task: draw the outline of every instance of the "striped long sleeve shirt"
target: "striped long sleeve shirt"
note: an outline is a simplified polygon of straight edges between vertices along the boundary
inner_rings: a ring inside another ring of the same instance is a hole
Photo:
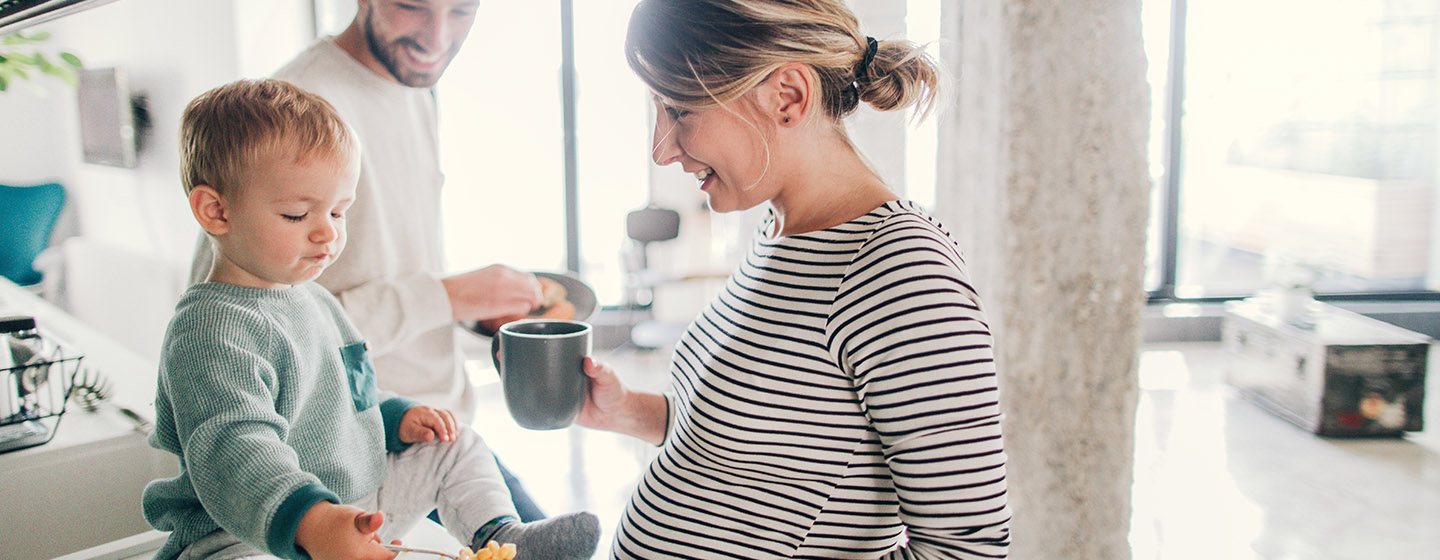
[[[612,551],[615,558],[1004,558],[1009,544],[1009,518],[997,383],[990,331],[956,243],[942,227],[911,203],[896,201],[842,225],[806,234],[775,238],[761,235],[727,286],[691,326],[677,346],[671,368],[672,421],[664,445],[637,486],[621,522]]]

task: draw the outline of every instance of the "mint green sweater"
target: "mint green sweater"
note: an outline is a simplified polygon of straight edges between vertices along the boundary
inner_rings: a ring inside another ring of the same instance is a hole
[[[336,299],[323,288],[310,282],[287,289],[257,289],[217,283],[193,285],[180,299],[163,341],[156,400],[156,427],[149,440],[152,446],[178,455],[181,470],[176,477],[152,481],[143,492],[142,505],[148,523],[172,534],[155,559],[173,559],[191,543],[219,528],[251,545],[283,558],[306,558],[293,542],[301,516],[318,501],[350,503],[376,491],[386,475],[385,452],[404,449],[397,436],[399,419],[415,402],[378,393],[365,344]]]

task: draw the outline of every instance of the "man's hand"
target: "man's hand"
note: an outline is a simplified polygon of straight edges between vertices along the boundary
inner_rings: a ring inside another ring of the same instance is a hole
[[[452,411],[423,405],[418,405],[411,408],[403,415],[398,428],[398,435],[401,442],[406,443],[428,442],[436,440],[447,442],[455,441],[457,434],[457,421]]]
[[[371,513],[352,506],[339,505],[326,501],[320,501],[310,508],[302,518],[296,532],[296,544],[315,560],[345,559],[368,560],[392,560],[397,554],[380,546],[378,531],[383,523],[383,514],[377,512]]]
[[[444,278],[442,282],[450,299],[454,320],[476,320],[528,313],[539,305],[542,300],[541,286],[534,275],[502,265],[493,265]]]

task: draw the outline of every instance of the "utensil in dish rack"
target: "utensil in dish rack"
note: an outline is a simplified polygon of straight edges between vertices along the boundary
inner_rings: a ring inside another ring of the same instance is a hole
[[[458,560],[459,556],[455,554],[451,554],[440,551],[427,549],[388,544],[382,544],[383,547],[389,550],[401,553],[408,553],[432,555],[453,560]]]
[[[18,399],[18,415],[27,417],[33,414],[38,406],[39,393],[49,379],[50,369],[47,363],[52,357],[47,344],[40,336],[35,319],[29,316],[16,316],[0,319],[0,351],[5,354],[4,368],[14,379],[13,398],[9,394],[11,389],[7,386],[7,399],[12,400]]]
[[[108,405],[135,424],[136,429],[142,432],[148,433],[152,427],[150,421],[135,411],[126,407],[117,405],[108,401],[112,395],[111,381],[92,368],[83,368],[75,374],[71,389],[70,398],[88,412],[97,412],[102,405]]]

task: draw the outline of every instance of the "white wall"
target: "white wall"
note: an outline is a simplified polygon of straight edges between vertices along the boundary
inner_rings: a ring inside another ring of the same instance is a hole
[[[0,134],[0,182],[17,183],[57,180],[66,186],[82,238],[63,252],[69,259],[65,281],[71,312],[146,356],[155,356],[162,331],[187,273],[198,230],[191,218],[178,179],[177,129],[180,113],[187,102],[203,91],[242,76],[267,73],[310,41],[307,3],[282,0],[122,0],[37,26],[31,30],[52,32],[47,48],[75,52],[90,68],[117,67],[126,71],[133,92],[147,97],[151,126],[145,134],[137,168],[124,169],[82,163],[74,90],[55,80],[41,81],[47,92],[38,95],[23,85],[0,95],[0,128],[24,133]]]

